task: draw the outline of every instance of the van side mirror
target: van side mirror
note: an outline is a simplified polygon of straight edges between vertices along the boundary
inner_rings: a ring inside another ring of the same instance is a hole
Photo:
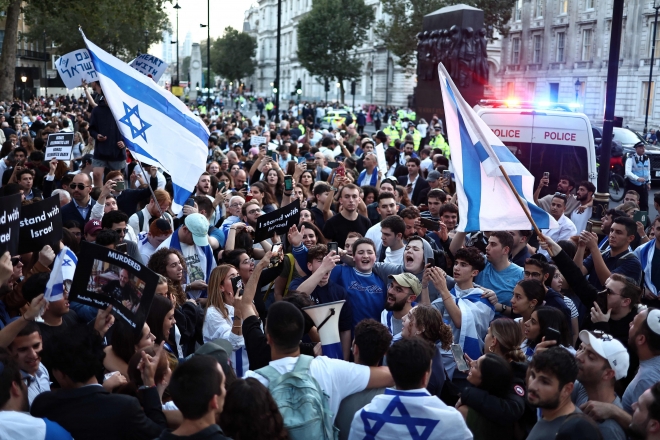
[[[602,140],[602,138],[598,137],[596,138],[594,138],[595,145],[596,144],[600,144]]]

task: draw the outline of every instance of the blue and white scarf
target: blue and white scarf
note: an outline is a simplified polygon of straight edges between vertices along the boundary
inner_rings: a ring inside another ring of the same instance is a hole
[[[376,186],[377,184],[378,178],[378,174],[379,172],[377,167],[375,167],[371,175],[371,178],[369,183],[364,182],[367,172],[365,168],[360,174],[358,178],[358,185],[361,186],[367,185]]]
[[[651,275],[652,277],[652,263],[655,250],[655,246],[656,240],[654,239],[638,247],[634,252],[640,261],[643,270],[644,278],[644,284],[653,295],[657,297],[658,295],[658,291],[657,287],[653,285]]]

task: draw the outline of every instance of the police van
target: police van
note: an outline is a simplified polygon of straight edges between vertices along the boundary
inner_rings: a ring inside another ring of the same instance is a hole
[[[586,179],[596,185],[597,177],[597,167],[594,140],[590,121],[585,114],[574,112],[571,106],[553,103],[538,104],[487,100],[483,100],[473,108],[477,113],[534,177],[537,186],[545,171],[549,173],[550,182],[548,190],[554,191],[561,175],[571,176],[577,183]]]

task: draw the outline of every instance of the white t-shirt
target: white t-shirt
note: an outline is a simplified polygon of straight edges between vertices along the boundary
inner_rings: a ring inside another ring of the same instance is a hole
[[[207,262],[205,253],[201,247],[194,245],[188,245],[180,241],[181,253],[183,254],[187,269],[188,279],[186,285],[198,280],[206,282],[206,281],[210,275],[206,273]],[[201,295],[203,291],[195,290],[190,290],[187,292],[193,299],[198,299]],[[166,248],[170,248],[171,240],[171,235],[169,238],[162,242],[158,249]],[[214,260],[211,264],[213,269],[217,266]],[[176,234],[177,230],[173,233]]]
[[[373,241],[375,245],[375,249],[377,260],[377,262],[379,257],[382,245],[382,237],[381,224],[377,223],[368,229],[365,235],[365,238],[369,238]]]
[[[592,207],[587,207],[582,214],[578,213],[577,209],[570,214],[570,219],[574,224],[576,228],[578,235],[582,231],[586,229],[587,223],[590,218],[591,218],[592,214]]]
[[[402,264],[404,252],[405,250],[405,246],[404,246],[399,249],[394,251],[393,252],[389,246],[386,250],[386,257],[384,262],[398,265]]]
[[[370,376],[370,371],[369,367],[352,363],[337,359],[332,359],[325,356],[320,356],[312,359],[309,372],[317,381],[322,389],[329,397],[329,407],[333,414],[333,422],[338,411],[341,401],[346,397],[357,392],[363,391],[367,387]],[[268,363],[282,374],[293,371],[298,357],[287,357]],[[261,375],[252,371],[247,371],[245,378],[251,377],[255,378],[268,388],[269,381]]]
[[[155,247],[148,241],[147,232],[143,232],[138,235],[138,239],[137,244],[139,253],[141,254],[142,260],[145,264],[147,264],[151,256],[156,252],[157,248]]]

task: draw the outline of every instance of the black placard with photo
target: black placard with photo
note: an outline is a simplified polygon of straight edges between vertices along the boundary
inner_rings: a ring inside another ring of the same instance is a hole
[[[59,196],[54,196],[42,201],[23,206],[21,207],[18,253],[22,254],[31,252],[40,251],[45,245],[49,245],[54,249],[59,248],[59,243],[62,238],[62,215],[60,209],[60,200]]]
[[[115,317],[123,320],[137,331],[141,331],[153,299],[159,278],[157,274],[144,265],[113,249],[82,241],[80,255],[85,257],[79,259],[68,299],[103,310],[112,304]]]
[[[18,255],[19,233],[20,222],[21,204],[22,198],[20,194],[15,194],[10,196],[0,198],[0,256],[9,251],[12,256]]]
[[[257,224],[255,230],[255,236],[254,241],[259,242],[273,237],[275,233],[282,235],[286,234],[291,226],[298,224],[300,216],[300,200],[297,200],[285,206],[270,213],[262,215],[257,218]]]

